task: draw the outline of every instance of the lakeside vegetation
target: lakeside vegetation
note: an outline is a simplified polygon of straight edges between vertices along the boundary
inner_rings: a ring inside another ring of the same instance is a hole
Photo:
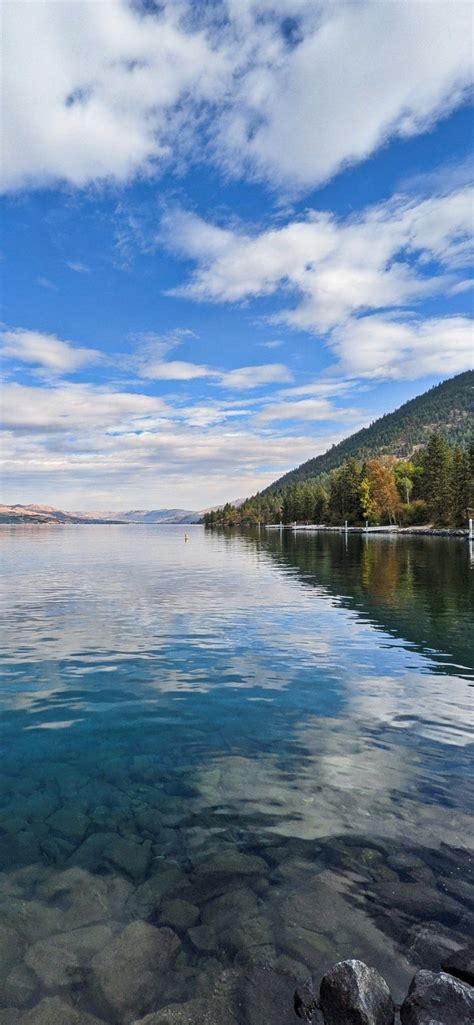
[[[415,451],[409,459],[388,455],[363,461],[350,457],[335,470],[301,481],[293,481],[277,490],[266,490],[247,499],[238,507],[230,504],[206,514],[204,520],[206,527],[227,527],[274,523],[310,523],[340,525],[347,521],[349,525],[388,525],[415,526],[429,524],[434,526],[455,528],[465,526],[469,512],[474,510],[474,438],[467,447],[449,444],[441,434],[433,431],[426,446]]]

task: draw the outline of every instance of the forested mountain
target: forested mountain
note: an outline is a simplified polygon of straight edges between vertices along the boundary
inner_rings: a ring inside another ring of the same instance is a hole
[[[408,457],[421,445],[425,445],[433,432],[440,434],[452,445],[466,445],[473,433],[474,409],[474,369],[444,381],[421,395],[405,403],[392,413],[387,414],[331,448],[324,454],[307,461],[274,482],[263,493],[280,491],[288,485],[326,474],[339,467],[350,458],[360,461],[387,456]]]
[[[260,493],[245,500],[238,509],[229,503],[219,510],[207,513],[203,518],[207,527],[296,522],[331,525],[394,524],[405,526],[427,525],[456,528],[465,526],[474,509],[474,370],[447,380],[351,436],[322,455],[306,462],[284,476]]]

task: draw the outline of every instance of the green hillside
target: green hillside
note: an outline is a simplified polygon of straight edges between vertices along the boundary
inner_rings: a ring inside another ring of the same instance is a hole
[[[453,377],[432,388],[423,394],[405,403],[392,413],[387,414],[331,448],[324,454],[307,461],[274,482],[263,493],[278,491],[290,484],[325,474],[339,467],[350,458],[362,461],[387,455],[402,457],[410,456],[416,448],[425,444],[433,432],[441,433],[451,445],[465,445],[470,441],[474,427],[474,369]]]

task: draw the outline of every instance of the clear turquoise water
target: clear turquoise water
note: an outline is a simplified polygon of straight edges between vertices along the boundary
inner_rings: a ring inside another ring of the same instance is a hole
[[[19,1009],[5,1021],[21,1021],[31,1007],[57,1021],[127,1023],[159,1010],[151,1025],[291,1025],[295,983],[347,956],[360,957],[382,970],[398,999],[417,965],[436,966],[445,951],[467,942],[472,925],[472,646],[470,637],[474,572],[466,542],[404,538],[205,533],[202,528],[182,528],[131,526],[73,528],[1,528],[3,638],[0,695],[0,1007]]]

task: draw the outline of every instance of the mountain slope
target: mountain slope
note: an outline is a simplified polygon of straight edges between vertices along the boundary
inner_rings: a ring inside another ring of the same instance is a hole
[[[200,514],[193,511],[174,508],[172,509],[146,510],[132,510],[120,514],[120,518],[128,522],[155,524],[163,523],[174,524],[199,522],[201,518]]]
[[[200,513],[179,509],[116,511],[69,512],[49,506],[36,504],[22,505],[18,504],[12,505],[0,504],[0,523],[58,524],[129,523],[144,523],[155,524],[166,523],[185,524],[200,522],[202,517]]]
[[[439,431],[451,444],[464,443],[471,437],[474,430],[474,369],[445,381],[404,404],[392,413],[387,414],[331,448],[324,454],[307,461],[283,476],[266,488],[266,492],[277,491],[289,484],[315,477],[335,469],[350,457],[360,460],[380,457],[384,455],[408,456],[418,447],[423,445],[433,431]]]
[[[70,524],[93,523],[115,523],[120,522],[120,516],[116,514],[111,514],[106,517],[67,512],[53,507],[33,504],[25,505],[16,504],[14,505],[0,504],[0,523],[23,523],[35,525],[42,524]]]

